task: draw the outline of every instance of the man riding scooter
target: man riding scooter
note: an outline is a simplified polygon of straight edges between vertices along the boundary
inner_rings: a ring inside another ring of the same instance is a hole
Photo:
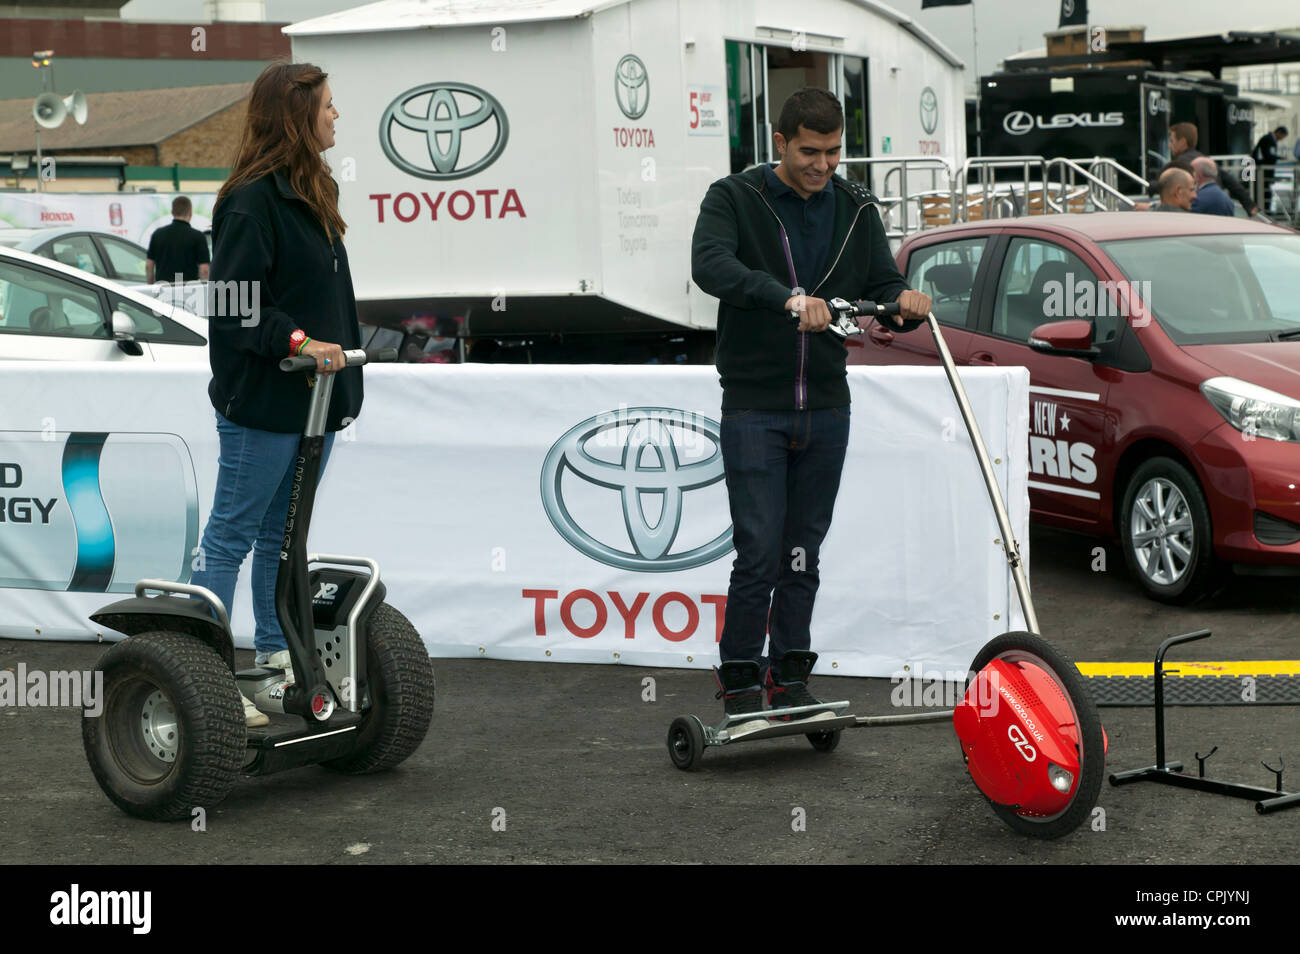
[[[737,552],[730,580],[716,676],[727,715],[755,713],[756,719],[733,728],[732,735],[764,726],[764,691],[773,710],[820,704],[806,687],[818,655],[810,650],[810,623],[819,580],[819,548],[829,528],[849,436],[849,393],[846,377],[847,350],[842,337],[826,333],[832,317],[825,301],[835,297],[900,303],[900,330],[912,330],[928,315],[932,303],[925,294],[909,290],[893,259],[874,197],[864,186],[836,176],[844,122],[841,104],[825,90],[806,88],[794,93],[782,107],[774,139],[782,160],[775,166],[763,164],[713,183],[702,203],[693,238],[692,273],[699,288],[719,299],[716,360],[723,390],[720,442]],[[807,722],[831,716],[828,711],[803,715]],[[762,652],[770,635],[766,667]]]

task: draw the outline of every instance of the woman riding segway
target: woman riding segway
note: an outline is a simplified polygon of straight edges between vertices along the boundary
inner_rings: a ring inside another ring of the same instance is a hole
[[[342,350],[360,348],[360,334],[348,261],[342,241],[345,226],[337,207],[337,186],[321,153],[334,145],[334,123],[339,115],[333,105],[327,75],[312,64],[275,63],[267,67],[255,82],[249,98],[245,126],[231,173],[218,196],[213,223],[214,249],[210,298],[210,359],[213,375],[209,388],[220,438],[220,458],[215,497],[192,582],[210,589],[230,608],[240,566],[252,548],[256,663],[280,667],[292,681],[287,648],[274,606],[275,583],[293,468],[309,394],[303,375],[287,376],[278,369],[278,360],[294,354],[316,357],[318,373],[332,373],[344,367]],[[328,459],[334,433],[359,415],[363,393],[361,367],[338,372],[328,419],[324,461]],[[245,720],[250,727],[266,725],[268,719],[244,696]]]

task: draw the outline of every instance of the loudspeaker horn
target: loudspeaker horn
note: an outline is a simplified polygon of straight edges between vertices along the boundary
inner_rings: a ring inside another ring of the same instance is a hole
[[[62,99],[54,93],[45,92],[41,94],[36,100],[33,107],[33,114],[37,123],[46,128],[57,128],[67,116],[67,107]]]

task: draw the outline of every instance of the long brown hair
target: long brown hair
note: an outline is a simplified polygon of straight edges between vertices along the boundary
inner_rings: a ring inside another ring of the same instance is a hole
[[[266,67],[254,83],[248,100],[246,120],[230,175],[219,191],[217,203],[234,190],[279,169],[286,177],[293,189],[312,209],[331,239],[344,234],[346,225],[338,210],[335,183],[330,175],[330,168],[320,155],[322,148],[315,131],[325,81],[328,75],[313,64],[278,61]]]

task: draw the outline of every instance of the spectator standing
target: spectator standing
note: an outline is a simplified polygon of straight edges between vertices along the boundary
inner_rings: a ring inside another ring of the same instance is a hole
[[[1234,215],[1234,207],[1231,199],[1218,183],[1218,167],[1209,157],[1201,156],[1192,161],[1195,188],[1197,192],[1191,204],[1190,211],[1200,213],[1222,215],[1230,217]]]
[[[173,223],[156,230],[150,238],[146,262],[146,281],[152,283],[157,279],[178,284],[186,281],[207,280],[209,276],[210,260],[207,243],[204,235],[190,225],[192,214],[192,202],[187,196],[177,196],[172,203]]]

